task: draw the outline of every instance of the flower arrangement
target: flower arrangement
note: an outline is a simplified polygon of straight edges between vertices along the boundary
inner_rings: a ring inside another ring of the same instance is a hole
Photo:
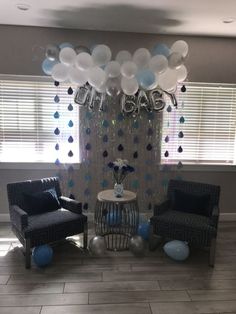
[[[118,158],[117,160],[113,162],[109,162],[108,165],[109,168],[113,169],[113,175],[116,183],[118,184],[122,184],[122,183],[128,174],[129,173],[134,172],[135,169],[131,166],[129,165],[127,160]]]

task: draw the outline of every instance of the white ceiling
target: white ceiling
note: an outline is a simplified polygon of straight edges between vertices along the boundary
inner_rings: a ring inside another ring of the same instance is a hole
[[[236,18],[236,0],[134,0],[128,0],[124,1],[116,0],[56,0],[0,0],[0,24],[52,27],[74,28],[83,29],[125,31],[151,33],[194,35],[236,37],[236,22],[229,24],[221,22],[226,18]],[[20,11],[16,6],[20,3],[30,4],[30,10],[26,11]]]

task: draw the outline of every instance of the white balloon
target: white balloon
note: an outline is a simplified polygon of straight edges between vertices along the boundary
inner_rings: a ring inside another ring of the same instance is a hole
[[[123,92],[127,95],[133,95],[138,91],[139,85],[136,79],[134,78],[130,78],[122,77],[121,81],[121,85]]]
[[[91,55],[85,52],[82,52],[78,54],[75,59],[75,64],[78,69],[83,70],[87,70],[91,67],[93,66],[93,61]]]
[[[109,47],[105,45],[98,45],[93,49],[92,54],[92,58],[94,62],[95,65],[102,66],[107,64],[111,59],[111,55],[112,55],[111,51]]]
[[[120,50],[116,56],[116,61],[120,63],[121,65],[125,62],[127,61],[131,61],[132,60],[132,56],[130,52],[125,50],[121,50],[121,52]]]
[[[148,49],[144,48],[140,48],[136,50],[133,56],[133,62],[139,67],[137,68],[142,68],[147,67],[151,58],[151,55]]]
[[[182,65],[184,60],[183,56],[180,53],[176,52],[172,52],[168,58],[168,62],[169,68],[176,69]]]
[[[75,61],[76,55],[75,51],[73,51],[75,50],[69,47],[66,47],[62,49],[59,54],[59,60],[66,65],[73,65]]]
[[[105,69],[105,71],[108,77],[113,78],[118,77],[120,74],[120,64],[116,61],[110,61],[107,65]]]
[[[99,67],[93,67],[88,70],[88,81],[90,85],[94,87],[99,88],[102,86],[106,79],[106,75],[104,71]]]
[[[106,91],[106,80],[100,87],[96,87],[98,86],[94,87],[97,92],[100,93],[105,93]]]
[[[188,52],[188,45],[185,41],[181,40],[179,40],[175,42],[174,43],[171,47],[171,52],[177,52],[181,54],[184,58],[187,56]]]
[[[130,61],[126,61],[121,67],[121,74],[126,77],[129,78],[130,78],[134,77],[137,73],[138,69],[136,64],[134,62]]]
[[[163,72],[167,69],[168,65],[168,61],[166,57],[163,55],[156,55],[152,57],[149,62],[149,67],[153,72],[158,74]]]
[[[176,70],[170,69],[168,68],[164,73],[160,74],[158,81],[159,86],[164,90],[169,91],[173,91],[175,89],[177,82],[177,74]]]
[[[176,68],[177,76],[177,80],[178,82],[182,82],[185,81],[186,78],[188,73],[187,74],[187,70],[185,66],[183,65],[181,65],[177,70]]]
[[[52,70],[52,77],[55,81],[62,82],[66,81],[68,79],[68,75],[69,67],[64,64],[60,63],[59,63],[55,65]]]
[[[79,86],[83,86],[87,81],[88,77],[87,76],[87,72],[85,71],[83,71],[73,67],[70,68],[68,73],[69,79],[71,83],[76,84]]]

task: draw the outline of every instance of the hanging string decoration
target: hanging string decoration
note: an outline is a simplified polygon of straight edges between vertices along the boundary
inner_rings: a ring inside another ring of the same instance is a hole
[[[89,109],[103,111],[108,99],[119,97],[120,109],[122,113],[136,117],[143,111],[149,112],[162,110],[166,104],[166,97],[170,98],[173,105],[177,107],[177,101],[175,95],[177,84],[184,81],[187,76],[187,70],[184,63],[188,53],[188,44],[182,40],[177,40],[170,48],[161,43],[156,44],[151,51],[145,48],[139,48],[132,54],[126,50],[119,51],[112,61],[112,51],[107,45],[101,44],[95,46],[91,52],[87,47],[73,48],[72,44],[50,45],[46,47],[46,59],[43,61],[42,68],[45,74],[52,76],[55,81],[60,82],[69,81],[76,89],[74,102]],[[73,94],[72,88],[67,92]]]

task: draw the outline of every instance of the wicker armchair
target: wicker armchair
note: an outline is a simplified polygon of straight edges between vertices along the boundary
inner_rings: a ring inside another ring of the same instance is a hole
[[[188,242],[191,245],[199,247],[209,247],[209,265],[213,267],[214,265],[216,240],[219,215],[219,206],[218,208],[220,192],[220,187],[218,186],[203,183],[175,180],[170,180],[169,182],[167,194],[167,200],[160,204],[154,206],[154,215],[150,218],[151,228],[151,234],[155,234],[167,239],[174,239]],[[176,190],[181,191],[181,193],[188,193],[198,195],[196,196],[208,195],[208,203],[207,210],[209,214],[203,215],[192,213],[174,210],[176,198],[175,196]]]
[[[61,192],[58,178],[54,177],[39,180],[11,183],[7,185],[7,189],[9,205],[10,217],[13,231],[25,249],[25,264],[26,268],[30,268],[31,264],[31,248],[41,245],[65,239],[66,237],[81,233],[84,233],[83,242],[84,249],[87,248],[87,217],[82,214],[82,204],[76,201],[61,195]],[[25,193],[32,194],[45,191],[53,188],[59,201],[59,209],[47,211],[46,207],[43,213],[34,212],[34,208],[31,208],[31,212],[29,215],[24,209],[26,208]]]

